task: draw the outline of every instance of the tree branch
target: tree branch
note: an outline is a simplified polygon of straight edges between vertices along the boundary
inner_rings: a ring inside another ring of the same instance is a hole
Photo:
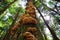
[[[10,7],[10,5],[17,1],[18,0],[14,0],[14,1],[7,5],[4,9],[0,11],[0,15],[6,10]]]
[[[41,4],[47,7],[52,11],[56,13],[54,14],[56,14],[60,15],[59,13],[51,8],[50,8],[42,2],[42,0],[41,1],[39,0],[39,2],[43,3]]]
[[[47,27],[50,31],[54,40],[59,40],[57,36],[56,35],[56,34],[53,29],[53,28],[50,27],[47,23],[43,16],[38,8],[36,8],[40,14],[43,20],[44,20],[44,24],[45,23]]]
[[[55,7],[58,13],[59,13],[59,10],[57,6],[58,2],[56,2]]]
[[[51,11],[56,12],[54,13],[60,15],[58,12],[48,7]],[[43,3],[42,4],[46,6],[48,6]]]

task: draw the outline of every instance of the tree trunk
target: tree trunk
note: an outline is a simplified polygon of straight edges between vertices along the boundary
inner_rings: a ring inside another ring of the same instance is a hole
[[[38,22],[37,18],[36,17],[35,7],[34,6],[32,2],[30,1],[32,0],[29,0],[27,4],[25,10],[26,8],[25,14],[21,16],[19,20],[15,25],[15,26],[11,28],[9,37],[11,38],[9,39],[7,39],[8,37],[5,38],[8,40],[44,40],[43,34],[41,32],[39,28],[39,26],[37,26]]]

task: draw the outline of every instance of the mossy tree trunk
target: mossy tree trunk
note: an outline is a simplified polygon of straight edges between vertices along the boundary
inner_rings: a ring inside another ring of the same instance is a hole
[[[13,26],[15,27],[12,27],[9,33],[11,34],[9,35],[3,40],[44,40],[43,34],[41,32],[38,25],[37,26],[38,22],[38,19],[37,21],[36,15],[35,8],[32,2],[30,1],[32,0],[29,0],[27,3],[26,7],[25,10],[26,8],[25,14],[20,17],[19,21],[17,21],[17,23]],[[9,38],[9,39],[6,38],[10,37]]]

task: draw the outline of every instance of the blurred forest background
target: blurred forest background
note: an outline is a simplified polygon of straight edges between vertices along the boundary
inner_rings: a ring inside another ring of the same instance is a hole
[[[38,25],[40,29],[40,30],[44,37],[44,40],[54,40],[54,36],[56,36],[58,39],[57,40],[60,39],[60,1],[59,0],[32,0],[33,3],[33,2],[36,8],[36,16],[39,21],[39,25]],[[19,20],[20,16],[22,16],[25,13],[26,3],[27,3],[27,0],[0,0],[0,40],[3,40],[4,37],[7,35],[7,32],[10,30],[11,27],[13,27],[13,24],[15,24]],[[53,31],[49,29],[49,27],[54,30]],[[55,33],[51,33],[51,31]],[[22,40],[22,39],[19,39],[19,40]],[[23,29],[22,27],[21,29]],[[53,35],[56,34],[56,35]],[[43,14],[41,15],[41,14]],[[43,15],[43,16],[42,16]],[[40,33],[39,34],[40,34]],[[11,40],[11,39],[10,39]]]

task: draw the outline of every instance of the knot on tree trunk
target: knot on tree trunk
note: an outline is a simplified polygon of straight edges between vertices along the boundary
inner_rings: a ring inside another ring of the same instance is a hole
[[[25,39],[28,40],[37,40],[34,35],[29,32],[25,32],[24,35]]]
[[[27,30],[33,34],[34,33],[38,30],[37,29],[36,27],[29,27]]]

